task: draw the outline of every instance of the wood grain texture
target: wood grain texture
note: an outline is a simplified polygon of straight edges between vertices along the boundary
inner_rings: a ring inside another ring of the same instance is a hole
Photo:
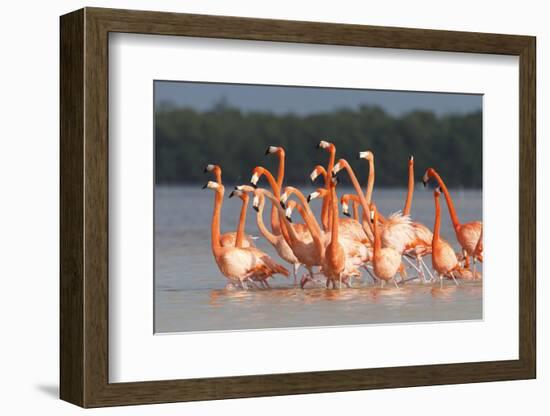
[[[84,194],[83,179],[84,164],[83,151],[84,113],[84,80],[83,76],[84,62],[84,12],[80,10],[61,19],[60,26],[60,192],[60,398],[84,406],[83,379],[85,372],[83,357],[84,343],[84,320],[83,307],[84,301],[83,278],[84,233],[83,222],[83,198]]]
[[[535,289],[536,208],[535,171],[535,38],[523,36],[287,21],[108,9],[87,8],[61,17],[61,396],[64,400],[87,407],[296,394],[534,378],[536,374]],[[519,285],[520,329],[519,360],[352,370],[128,383],[108,383],[108,68],[108,32],[115,32],[305,43],[513,55],[520,58],[520,255]]]

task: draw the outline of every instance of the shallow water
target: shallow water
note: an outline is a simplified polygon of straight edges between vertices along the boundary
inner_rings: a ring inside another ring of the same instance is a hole
[[[482,282],[461,282],[457,288],[452,281],[445,282],[442,290],[438,284],[426,285],[413,281],[398,289],[388,284],[384,290],[374,286],[366,273],[353,289],[327,290],[319,286],[303,290],[294,288],[292,280],[279,276],[270,281],[273,290],[224,290],[227,282],[216,267],[210,248],[210,226],[213,203],[213,192],[195,187],[157,187],[155,191],[155,332],[175,332],[325,326],[482,319]],[[459,217],[464,222],[481,219],[482,205],[481,192],[451,190]],[[415,192],[412,211],[413,219],[433,228],[433,192],[419,189]],[[373,194],[379,210],[386,214],[402,209],[405,190],[378,190]],[[229,199],[225,197],[222,212],[222,233],[235,230],[241,204],[239,199]],[[443,202],[442,236],[459,249]],[[247,220],[247,233],[260,237],[256,225],[255,213],[250,207]],[[254,243],[277,260],[277,254],[264,239],[260,238]],[[270,209],[267,205],[263,217],[267,224]],[[317,213],[322,202],[311,203]],[[410,268],[409,276],[415,276],[416,272]],[[314,189],[303,188],[304,194]],[[340,194],[351,190],[339,189]],[[294,220],[300,220],[296,211]],[[427,265],[431,264],[430,258],[426,258]]]

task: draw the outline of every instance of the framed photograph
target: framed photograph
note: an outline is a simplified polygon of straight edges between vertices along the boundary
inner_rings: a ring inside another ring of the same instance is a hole
[[[342,391],[536,378],[536,365],[535,37],[522,36],[90,8],[61,16],[61,147],[60,398],[83,407],[91,407]]]

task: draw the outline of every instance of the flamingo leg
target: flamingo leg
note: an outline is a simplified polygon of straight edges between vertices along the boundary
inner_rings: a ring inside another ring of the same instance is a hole
[[[420,260],[425,269],[428,273],[430,276],[430,282],[432,282],[435,278],[431,272],[429,268],[424,261],[422,257],[421,256]]]
[[[477,279],[476,271],[477,267],[476,268],[477,264],[477,260],[474,255],[473,260],[473,279]]]
[[[393,279],[392,279],[394,284],[397,289],[399,289],[398,283],[397,282],[395,278],[395,277],[394,275]]]
[[[297,274],[300,267],[300,263],[295,263],[293,266],[293,272],[294,282],[294,286],[297,286]]]
[[[453,280],[457,287],[458,285],[459,287],[459,284],[454,275],[454,272],[450,272],[450,274]]]
[[[371,277],[373,281],[373,284],[376,283],[377,279],[376,278],[367,265],[364,265],[363,267]]]

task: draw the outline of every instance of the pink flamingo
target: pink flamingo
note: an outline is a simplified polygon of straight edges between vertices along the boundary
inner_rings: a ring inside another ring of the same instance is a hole
[[[373,226],[374,239],[373,258],[373,270],[375,275],[381,282],[382,287],[386,281],[393,280],[394,284],[398,288],[395,276],[398,272],[402,264],[401,258],[402,256],[394,247],[382,247],[382,242],[377,209],[375,205],[371,203],[371,209],[370,213]]]
[[[458,218],[453,201],[444,182],[438,173],[432,168],[428,168],[423,177],[423,183],[425,187],[430,178],[435,178],[444,195],[455,232],[457,240],[462,248],[466,262],[465,267],[469,267],[469,257],[472,257],[473,267],[473,275],[476,276],[476,260],[482,260],[482,243],[479,244],[482,233],[482,222],[477,221],[461,224]],[[476,246],[479,250],[476,254]]]
[[[230,232],[220,235],[220,244],[224,247],[230,247],[235,246],[237,233],[235,232]],[[210,172],[214,174],[216,179],[216,183],[222,186],[222,170],[219,165],[211,164],[207,164],[204,169],[204,173]],[[253,237],[245,235],[243,238],[243,247],[255,247],[253,241]]]
[[[414,268],[419,272],[420,276],[424,282],[428,282],[424,272],[426,270],[430,276],[430,280],[434,278],[430,270],[424,262],[423,257],[431,253],[431,248],[433,235],[429,228],[418,222],[412,222],[412,226],[414,231],[414,237],[407,245],[406,250],[406,254],[416,259],[416,266],[413,264],[405,257]],[[411,154],[408,164],[408,187],[407,194],[403,211],[403,215],[410,215],[415,183],[414,178],[414,158]]]
[[[280,257],[288,263],[292,265],[294,281],[295,286],[297,283],[297,273],[300,266],[300,262],[296,257],[282,234],[276,235],[271,233],[265,225],[263,219],[263,213],[265,202],[264,194],[260,195],[259,204],[257,211],[257,225],[261,233],[274,248]],[[253,192],[254,188],[246,185],[236,186],[237,190],[248,192]],[[278,211],[277,216],[278,218]]]
[[[441,287],[443,276],[450,275],[454,281],[457,286],[458,284],[454,275],[455,271],[460,271],[459,263],[455,253],[451,246],[445,241],[440,238],[440,204],[439,199],[440,193],[440,189],[436,188],[434,192],[435,212],[435,220],[432,244],[432,266],[439,276]]]
[[[243,201],[240,215],[235,247],[244,248],[243,244],[246,220],[247,207],[249,200],[249,196],[248,192],[235,189],[230,193],[229,197],[238,196]],[[263,251],[255,247],[249,247],[248,250],[250,250],[268,266],[271,270],[281,270],[279,265]],[[268,275],[260,274],[251,276],[252,280],[258,281],[265,287],[270,287],[267,279],[272,275]],[[284,276],[288,277],[288,271]]]
[[[278,156],[279,162],[276,184],[280,190],[283,184],[285,172],[285,151],[283,147],[269,146],[266,150],[265,155],[274,154]],[[275,206],[272,206],[271,215],[271,223],[273,234],[280,235],[281,233],[279,217]]]
[[[394,213],[383,221],[381,236],[383,245],[392,247],[400,253],[403,253],[407,244],[413,237],[413,230],[411,224],[410,217],[398,213]],[[333,167],[333,174],[337,174],[340,170],[345,169],[349,176],[355,189],[364,212],[370,215],[369,205],[362,191],[354,172],[348,162],[344,159],[340,159]],[[368,226],[363,223],[363,228],[373,233],[374,231],[370,224]],[[377,218],[381,220],[380,214],[377,214]]]
[[[212,239],[211,244],[213,255],[220,271],[230,282],[239,283],[242,288],[247,289],[246,280],[251,281],[254,279],[265,280],[274,274],[278,273],[288,276],[288,272],[284,267],[279,265],[274,262],[267,261],[267,255],[258,256],[257,249],[238,247],[223,247],[220,243],[220,220],[223,201],[224,187],[216,182],[210,181],[202,188],[214,189],[215,193],[214,211],[212,219],[211,230]]]
[[[336,149],[334,144],[323,140],[317,146],[317,148],[324,149],[329,152],[329,160],[327,170],[319,165],[316,166],[310,175],[312,182],[320,175],[324,176],[325,184],[325,188],[329,193],[331,179],[330,174],[334,165],[335,159]],[[349,218],[338,218],[339,224],[339,230],[342,236],[362,240],[368,238],[360,223]],[[330,198],[324,198],[321,213],[321,219],[324,231],[328,232],[331,226],[330,222],[331,218],[330,211]]]
[[[298,260],[307,270],[312,280],[314,275],[312,268],[315,266],[320,266],[324,255],[324,246],[319,235],[312,228],[314,234],[308,235],[306,239],[303,234],[299,235],[294,229],[286,217],[283,209],[275,196],[265,189],[257,188],[254,192],[255,195],[253,203],[254,210],[259,210],[260,199],[262,195],[270,200],[278,208],[281,225],[282,234]]]

